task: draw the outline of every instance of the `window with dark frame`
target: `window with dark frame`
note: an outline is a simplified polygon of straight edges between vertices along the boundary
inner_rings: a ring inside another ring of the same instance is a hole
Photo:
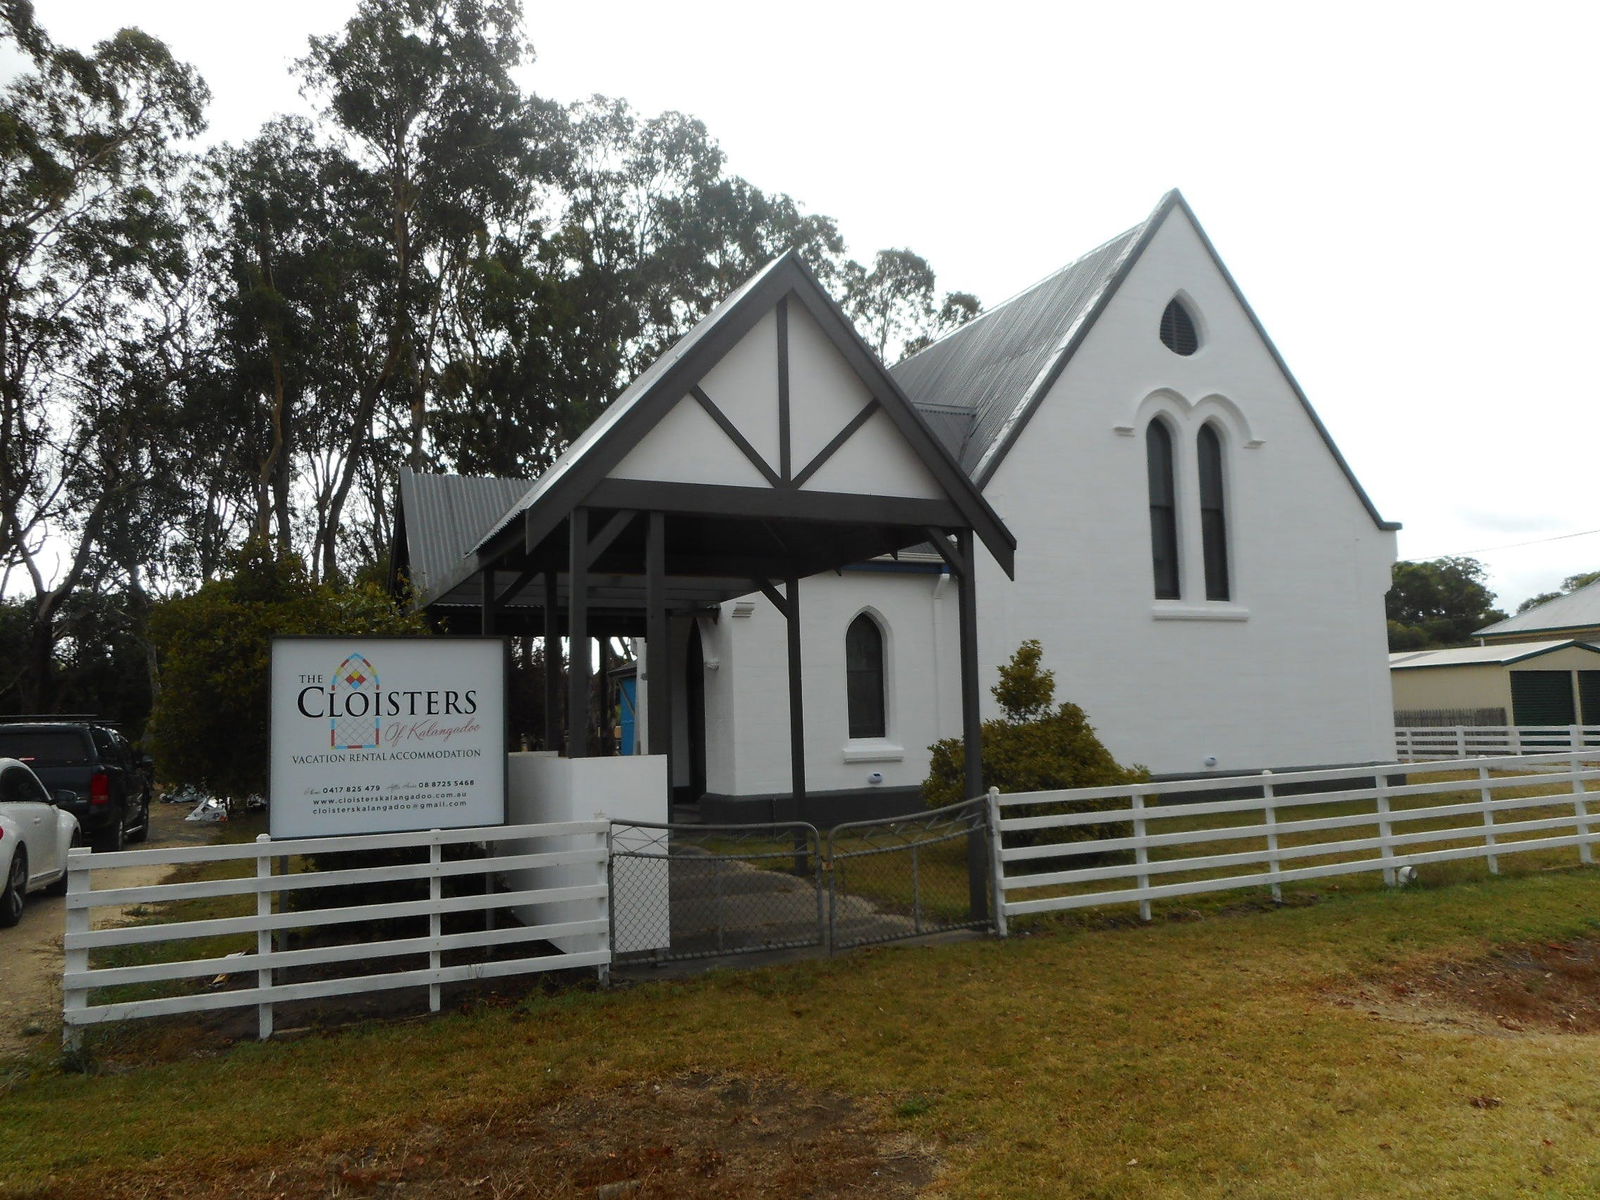
[[[1182,301],[1175,297],[1168,304],[1162,314],[1160,325],[1160,337],[1162,342],[1177,355],[1188,356],[1194,354],[1199,347],[1198,332],[1192,316]]]
[[[1197,439],[1200,508],[1206,595],[1209,601],[1225,601],[1231,598],[1230,591],[1224,482],[1221,439],[1214,426],[1208,423],[1200,429]]]
[[[884,637],[881,628],[871,616],[863,612],[854,619],[847,630],[846,643],[847,699],[848,729],[850,739],[886,737]]]
[[[1156,419],[1150,422],[1146,436],[1150,525],[1155,598],[1160,599],[1180,599],[1179,565],[1173,445],[1171,434],[1163,420]]]

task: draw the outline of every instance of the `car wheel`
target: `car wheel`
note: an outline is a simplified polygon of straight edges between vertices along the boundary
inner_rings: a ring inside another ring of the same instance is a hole
[[[150,800],[147,795],[142,802],[139,823],[136,830],[128,834],[126,840],[132,843],[142,843],[148,839],[150,831]]]
[[[13,859],[4,888],[0,893],[0,927],[14,927],[20,919],[24,906],[28,875],[26,851],[19,847]]]
[[[125,843],[125,831],[120,817],[98,835],[94,845],[95,850],[105,852],[115,852],[121,850]]]

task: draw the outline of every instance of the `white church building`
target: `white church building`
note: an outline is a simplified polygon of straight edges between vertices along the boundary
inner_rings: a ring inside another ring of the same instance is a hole
[[[1115,757],[1165,776],[1366,763],[1391,758],[1392,710],[1383,607],[1399,526],[1381,519],[1182,198],[1170,192],[1144,221],[888,370],[887,375],[964,478],[1015,540],[1014,566],[976,548],[977,650],[984,717],[995,715],[987,689],[1023,640],[1038,639],[1062,700],[1080,704]],[[933,741],[963,733],[958,589],[931,531],[923,542],[804,578],[799,584],[805,804],[802,816],[831,822],[916,807]],[[653,639],[671,647],[673,782],[710,820],[763,820],[793,815],[787,627],[772,587],[683,601]],[[731,438],[752,462],[778,462],[789,482],[790,434],[771,434],[772,420],[725,397],[762,388],[773,358],[823,362],[838,377],[826,405],[839,453],[816,472],[837,495],[923,488],[914,454],[853,439],[849,416],[888,389],[813,321],[792,319],[773,352],[759,323],[704,375],[703,410],[719,418],[658,432],[606,469],[617,497],[630,470],[653,478],[717,473],[709,443]],[[406,473],[395,555],[425,609],[465,613],[495,590],[488,552],[525,515],[530,555],[539,481],[471,480]],[[658,647],[640,641],[640,672],[648,676]],[[626,465],[677,453],[681,464]],[[506,591],[506,608],[539,600]],[[558,462],[556,483],[579,472]],[[568,454],[595,456],[581,438]],[[884,415],[852,422],[869,431]]]

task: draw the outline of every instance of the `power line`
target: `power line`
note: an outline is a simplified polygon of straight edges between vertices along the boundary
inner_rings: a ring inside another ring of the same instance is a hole
[[[1599,534],[1600,529],[1593,529],[1515,543],[1464,551],[1460,551],[1445,555],[1419,555],[1410,561],[1425,561],[1446,557],[1460,557],[1494,553],[1500,551],[1526,547]]]

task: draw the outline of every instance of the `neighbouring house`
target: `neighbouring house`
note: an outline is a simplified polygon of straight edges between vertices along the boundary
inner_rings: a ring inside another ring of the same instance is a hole
[[[1406,727],[1600,724],[1600,647],[1571,639],[1501,643],[1469,647],[1391,653],[1390,661],[1396,725]]]
[[[1489,643],[1530,641],[1539,639],[1562,638],[1600,641],[1600,580],[1592,583],[1474,632],[1472,636]]]
[[[1170,775],[1380,762],[1393,755],[1383,602],[1395,553],[1394,530],[1368,499],[1181,196],[1170,192],[1144,221],[883,373],[853,332],[807,318],[776,340],[754,315],[728,332],[738,294],[625,393],[624,424],[662,375],[715,344],[697,379],[672,383],[687,396],[651,449],[617,457],[596,450],[615,430],[585,436],[539,481],[472,480],[404,473],[395,561],[411,575],[418,605],[471,631],[486,606],[500,630],[538,629],[534,559],[510,587],[492,574],[525,528],[529,553],[551,523],[531,512],[553,491],[628,469],[679,480],[728,478],[760,505],[764,488],[890,497],[878,511],[863,497],[832,512],[840,547],[857,535],[853,522],[876,522],[894,552],[860,556],[798,587],[804,731],[790,723],[785,667],[791,627],[775,589],[755,581],[681,601],[640,655],[643,681],[666,641],[674,712],[669,745],[673,783],[717,819],[762,819],[793,814],[793,748],[803,749],[805,816],[832,821],[914,807],[932,741],[962,733],[962,563],[937,520],[919,544],[909,540],[912,499],[939,494],[961,509],[990,552],[971,555],[985,716],[995,669],[1027,638],[1041,641],[1061,699],[1081,704],[1116,757]],[[974,504],[997,515],[1016,542],[1014,565]],[[808,390],[790,396],[785,380],[793,359],[811,362]],[[647,502],[656,491],[611,481],[594,493]],[[790,467],[790,418],[810,427]],[[558,572],[550,568],[550,604],[560,604]],[[981,500],[969,501],[949,465]]]

